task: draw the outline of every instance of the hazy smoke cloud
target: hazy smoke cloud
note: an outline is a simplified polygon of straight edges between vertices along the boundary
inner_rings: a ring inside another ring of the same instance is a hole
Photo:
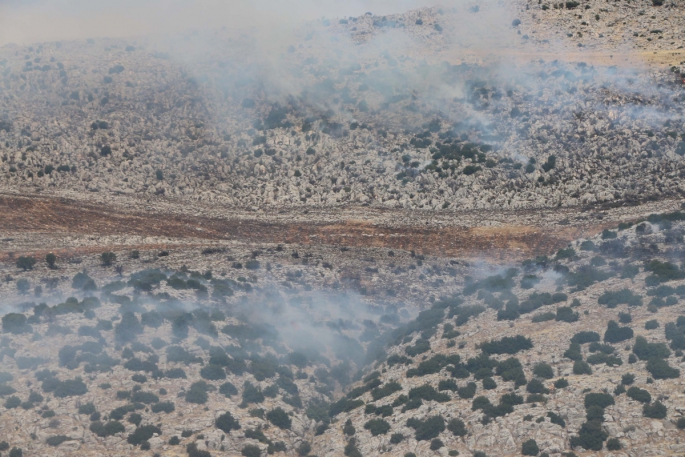
[[[124,37],[142,35],[175,33],[190,30],[224,26],[234,28],[259,28],[265,30],[277,25],[281,27],[324,17],[357,16],[369,11],[378,14],[399,13],[411,8],[425,6],[426,0],[356,0],[341,2],[329,0],[300,0],[284,2],[271,0],[122,0],[115,1],[91,0],[31,0],[27,1],[3,0],[0,4],[0,45],[11,43],[25,43],[104,37]]]

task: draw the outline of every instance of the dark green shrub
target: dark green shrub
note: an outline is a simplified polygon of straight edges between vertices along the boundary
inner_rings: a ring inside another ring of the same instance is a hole
[[[16,261],[16,266],[21,269],[25,271],[32,270],[37,261],[34,257],[30,256],[20,256]]]
[[[398,444],[403,441],[405,437],[400,433],[395,433],[391,435],[390,442],[392,444]],[[685,427],[685,422],[684,425]]]
[[[650,320],[646,322],[645,323],[645,329],[647,330],[651,330],[659,328],[659,324],[657,320]]]
[[[647,371],[649,371],[653,378],[658,379],[674,379],[680,377],[680,370],[675,368],[671,367],[666,360],[656,358],[648,359],[646,366]]]
[[[80,377],[78,377],[72,380],[61,381],[54,390],[54,396],[59,398],[63,398],[71,396],[79,396],[84,394],[88,392],[87,386]]]
[[[230,433],[232,429],[233,430],[239,430],[241,427],[239,423],[230,413],[231,412],[226,412],[218,417],[215,422],[215,426],[226,433]]]
[[[534,375],[540,378],[546,379],[550,379],[555,376],[551,366],[543,362],[536,364],[533,370]]]
[[[590,375],[592,374],[592,370],[589,364],[581,360],[577,360],[574,362],[573,369],[573,373],[576,375],[581,375],[585,374]]]
[[[627,304],[630,306],[640,306],[643,304],[642,297],[634,294],[631,290],[626,288],[616,291],[605,291],[598,299],[598,304],[605,305],[610,308],[614,308],[621,304]]]
[[[117,421],[111,421],[104,425],[101,421],[96,421],[91,423],[90,427],[90,431],[101,437],[105,437],[114,435],[125,431],[125,426]]]
[[[613,451],[620,450],[622,447],[621,443],[618,438],[610,438],[607,442],[606,444],[607,450]]]
[[[186,402],[198,404],[204,404],[208,401],[208,396],[206,390],[201,388],[192,388],[188,390],[185,396]]]
[[[589,331],[582,331],[577,333],[572,337],[571,342],[572,343],[582,344],[600,341],[600,336],[597,332]]]
[[[227,397],[238,394],[238,390],[237,389],[233,384],[229,382],[224,382],[219,388],[219,393]]]
[[[485,377],[482,381],[483,388],[487,390],[491,390],[496,388],[497,384],[492,377]]]
[[[260,457],[261,455],[261,451],[259,447],[255,445],[248,445],[244,446],[241,452],[242,456],[247,457]]]
[[[78,406],[78,412],[79,414],[90,415],[96,412],[95,405],[91,402]]]
[[[523,350],[531,349],[533,345],[531,340],[520,335],[513,337],[505,337],[499,340],[493,340],[489,342],[481,344],[480,348],[486,353],[491,354],[514,354]]]
[[[586,449],[597,451],[601,450],[603,446],[603,442],[607,439],[608,435],[603,429],[600,420],[591,420],[582,424],[578,437],[571,438],[571,446],[581,446]]]
[[[538,394],[545,394],[549,393],[549,391],[540,380],[536,379],[533,379],[527,383],[526,389],[529,393]]]
[[[211,364],[204,367],[200,370],[200,374],[203,379],[212,380],[221,380],[226,379],[226,374],[222,366],[216,365]]]
[[[554,382],[554,387],[558,389],[560,388],[564,388],[568,387],[569,383],[568,382],[565,378],[560,378]]]
[[[633,353],[641,360],[647,360],[653,358],[668,358],[671,353],[670,351],[664,343],[648,343],[644,337],[638,336],[633,347]]]
[[[169,413],[173,412],[175,410],[175,406],[173,402],[168,401],[166,402],[159,402],[152,405],[150,409],[154,413],[161,413],[159,412]]]
[[[382,419],[373,419],[366,422],[364,426],[365,429],[370,431],[373,437],[381,434],[385,434],[391,429],[390,424],[386,421]]]
[[[564,428],[566,425],[565,421],[558,415],[553,412],[549,411],[547,415],[550,419],[550,422],[554,424],[558,425]]]
[[[651,403],[651,396],[649,392],[634,386],[627,389],[627,396],[637,401],[644,403]]]
[[[103,266],[111,266],[116,260],[116,254],[112,252],[105,252],[101,254],[100,259]]]
[[[667,414],[667,407],[658,401],[652,404],[645,404],[643,407],[643,416],[650,418],[659,419],[664,419]]]
[[[534,439],[530,439],[522,443],[522,455],[527,456],[536,456],[540,453],[539,448],[535,440]]]
[[[15,334],[29,333],[33,331],[30,325],[28,325],[26,316],[24,314],[16,313],[8,313],[2,317],[2,322],[3,332]]]
[[[613,320],[608,323],[607,329],[604,335],[604,341],[610,343],[616,343],[624,341],[632,338],[634,333],[630,327],[621,327]]]
[[[282,429],[290,429],[291,425],[291,420],[287,413],[286,413],[282,408],[278,407],[266,413],[266,417],[272,424]]]
[[[14,409],[20,406],[22,402],[20,398],[15,396],[10,396],[5,402],[4,407],[7,409]]]
[[[456,436],[462,437],[467,434],[467,430],[463,421],[457,418],[452,418],[447,424],[447,428],[450,432]]]
[[[439,439],[437,438],[432,440],[430,446],[430,450],[435,451],[444,447],[444,443]]]
[[[400,384],[394,381],[392,381],[387,383],[381,387],[377,387],[371,390],[371,394],[374,401],[376,401],[392,394],[403,389]]]
[[[597,406],[603,409],[607,407],[615,404],[613,397],[609,394],[603,393],[589,393],[585,395],[584,404],[586,410],[592,406]]]
[[[9,455],[9,457],[23,457],[23,453],[22,449],[14,447],[10,450]]]
[[[570,323],[575,322],[579,320],[579,314],[573,311],[571,307],[562,306],[562,307],[557,308],[555,319],[557,321],[561,321]]]
[[[431,440],[437,437],[442,432],[445,430],[445,424],[444,419],[440,416],[432,416],[422,421],[414,418],[407,420],[407,426],[415,429],[415,437],[417,441],[427,440]]]
[[[624,385],[632,385],[635,380],[635,375],[631,373],[627,373],[623,375],[622,374],[622,378],[621,383]]]

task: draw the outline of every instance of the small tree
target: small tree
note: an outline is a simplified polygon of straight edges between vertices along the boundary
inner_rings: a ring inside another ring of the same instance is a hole
[[[105,252],[101,254],[100,258],[103,266],[111,266],[116,260],[116,256],[117,255],[112,252]]]
[[[27,294],[29,290],[31,285],[29,280],[25,278],[22,278],[17,281],[16,286],[19,293],[23,295]]]
[[[241,428],[239,422],[229,413],[231,412],[226,412],[217,418],[215,422],[215,426],[226,433],[230,433],[232,429],[233,430],[237,430]]]
[[[533,439],[529,439],[522,444],[522,455],[529,456],[537,456],[539,453],[539,448],[535,440]]]
[[[17,268],[21,268],[25,271],[32,270],[37,261],[34,257],[28,256],[21,256],[17,259],[16,264]]]
[[[266,418],[274,425],[282,429],[290,429],[291,425],[291,420],[287,413],[281,408],[277,407],[266,414]]]
[[[55,254],[53,253],[48,253],[45,258],[45,260],[47,264],[50,269],[54,269],[57,258]]]

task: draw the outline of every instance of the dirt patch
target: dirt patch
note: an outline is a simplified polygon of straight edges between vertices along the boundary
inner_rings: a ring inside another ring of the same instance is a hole
[[[268,244],[325,245],[412,250],[421,254],[451,257],[483,257],[500,260],[515,260],[552,252],[580,236],[597,234],[604,226],[599,225],[581,228],[561,226],[551,229],[544,229],[523,225],[510,225],[487,227],[401,225],[387,226],[356,219],[345,222],[325,223],[261,221],[257,219],[200,217],[154,213],[130,213],[115,207],[94,206],[62,199],[7,197],[0,197],[0,226],[10,233],[35,233],[38,238],[41,233],[61,233],[77,236],[129,235],[167,237],[175,241],[164,248],[210,245],[213,241],[226,240]],[[105,245],[72,250],[93,253],[117,248]],[[141,250],[161,248],[160,243],[142,244],[134,247]]]

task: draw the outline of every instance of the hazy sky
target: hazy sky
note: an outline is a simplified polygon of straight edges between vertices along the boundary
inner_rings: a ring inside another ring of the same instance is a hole
[[[226,26],[234,28],[247,27],[266,27],[277,23],[282,25],[325,17],[359,16],[368,11],[378,14],[386,14],[398,12],[432,3],[428,0],[226,0],[19,0],[0,0],[0,45],[10,43],[27,43],[97,37],[116,37],[175,32],[208,27]]]

